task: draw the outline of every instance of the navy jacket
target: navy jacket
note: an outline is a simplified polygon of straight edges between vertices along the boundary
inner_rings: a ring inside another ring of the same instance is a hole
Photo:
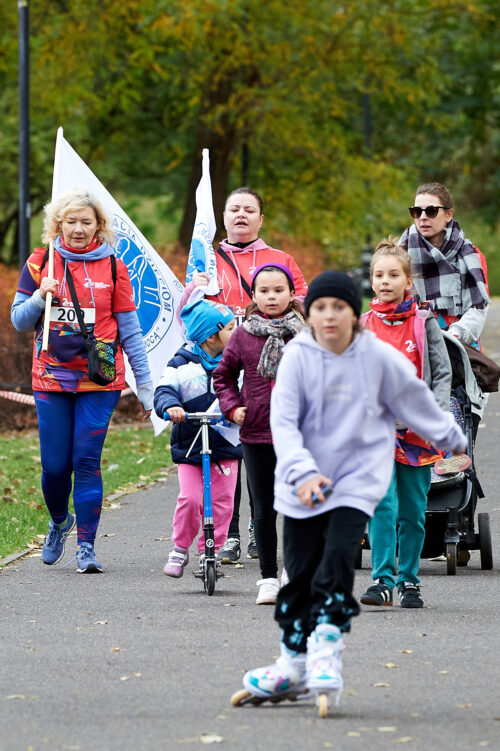
[[[187,413],[207,411],[216,398],[212,384],[212,374],[204,369],[200,357],[192,351],[192,345],[188,344],[182,346],[168,363],[155,390],[154,399],[154,406],[156,414],[163,419],[167,409],[174,406],[181,406]],[[173,424],[171,439],[171,448],[172,460],[176,463],[201,464],[201,434],[198,438],[187,460],[186,455],[199,429],[199,425],[187,422]],[[210,426],[209,429],[209,440],[211,453],[211,461],[240,458],[242,454],[241,446],[235,447]]]

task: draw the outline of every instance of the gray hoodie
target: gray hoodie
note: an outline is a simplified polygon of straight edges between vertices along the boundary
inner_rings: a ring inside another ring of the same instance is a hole
[[[397,418],[418,434],[445,451],[466,451],[466,438],[451,416],[440,409],[427,385],[416,376],[414,366],[392,346],[380,340],[370,331],[362,331],[340,356],[325,349],[316,342],[308,330],[297,335],[285,348],[271,398],[271,426],[277,461],[275,476],[275,510],[291,517],[301,518],[324,513],[340,506],[357,508],[372,516],[376,506],[386,493],[392,476],[394,457],[395,423]],[[324,503],[312,509],[301,503],[294,489],[321,473],[332,480],[333,492]]]

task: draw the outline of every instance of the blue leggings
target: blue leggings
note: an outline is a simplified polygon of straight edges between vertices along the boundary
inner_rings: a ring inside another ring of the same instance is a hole
[[[81,393],[57,392],[34,392],[38,421],[42,469],[42,490],[49,513],[56,524],[64,523],[67,517],[69,499],[72,487],[72,475],[74,474],[73,498],[77,522],[78,542],[94,542],[101,514],[103,490],[100,461],[110,419],[120,397],[120,391],[92,391]]]

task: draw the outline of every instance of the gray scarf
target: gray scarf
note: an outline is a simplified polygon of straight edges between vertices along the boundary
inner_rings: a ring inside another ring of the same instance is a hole
[[[258,374],[271,380],[275,378],[278,365],[281,359],[282,353],[286,338],[290,339],[306,327],[304,322],[294,310],[281,317],[272,319],[264,318],[256,312],[251,314],[243,324],[246,331],[255,336],[266,336],[267,340],[262,350],[257,369]]]

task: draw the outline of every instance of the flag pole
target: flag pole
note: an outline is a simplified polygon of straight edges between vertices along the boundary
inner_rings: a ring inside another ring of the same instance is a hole
[[[63,128],[59,127],[57,131],[52,188],[52,202],[60,191],[57,184],[60,158],[60,147],[63,137]],[[53,296],[51,292],[47,292],[45,304],[45,310],[42,343],[42,351],[47,351],[49,334],[51,306]],[[52,280],[54,275],[54,239],[52,238],[49,242],[48,273],[47,278]]]
[[[42,344],[42,351],[47,351],[48,347],[48,343],[50,323],[50,317],[52,301],[52,292],[48,291],[46,296],[45,303],[45,309]],[[48,279],[52,280],[54,272],[54,242],[52,238],[49,243],[48,272]]]

